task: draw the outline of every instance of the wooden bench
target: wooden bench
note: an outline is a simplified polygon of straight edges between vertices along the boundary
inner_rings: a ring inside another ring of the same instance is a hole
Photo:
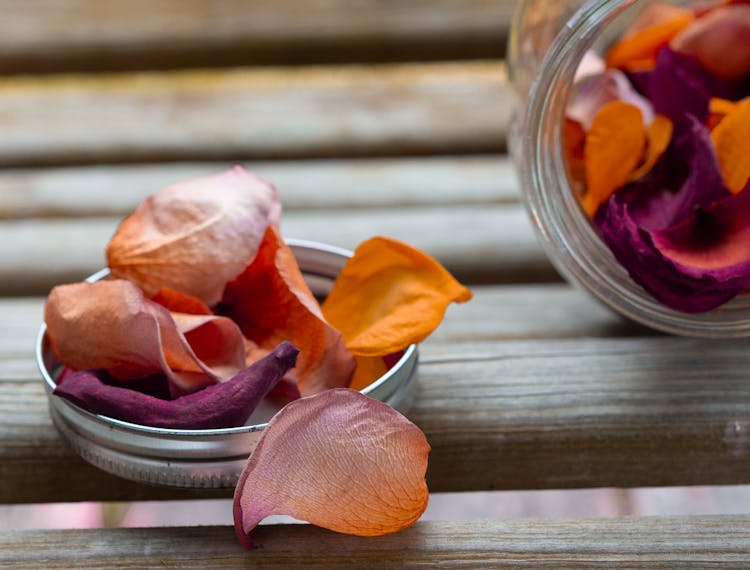
[[[424,430],[432,447],[427,481],[432,492],[750,483],[750,397],[746,342],[714,342],[661,335],[618,318],[583,293],[561,282],[537,245],[504,150],[512,97],[501,58],[512,9],[510,0],[326,1],[68,0],[41,12],[38,2],[4,0],[0,33],[0,236],[0,442],[0,504],[226,497],[231,493],[150,487],[115,478],[84,463],[64,445],[49,420],[45,394],[31,354],[46,291],[56,283],[77,280],[103,265],[103,249],[119,218],[154,189],[240,161],[279,184],[285,208],[284,234],[349,247],[374,234],[394,235],[430,252],[474,288],[476,299],[451,309],[439,330],[422,345],[418,399],[409,416]],[[37,568],[236,567],[530,566],[534,567],[750,564],[750,504],[746,515],[563,520],[423,521],[396,535],[370,539],[339,535],[307,525],[264,526],[257,536],[263,550],[242,552],[230,527],[0,531],[0,566]]]

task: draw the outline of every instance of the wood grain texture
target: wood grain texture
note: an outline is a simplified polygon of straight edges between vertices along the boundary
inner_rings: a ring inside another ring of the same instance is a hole
[[[317,209],[322,213],[329,210],[428,206],[515,203],[519,201],[518,181],[508,156],[423,157],[415,158],[285,161],[249,162],[242,165],[278,186],[285,212]],[[136,205],[154,191],[172,184],[226,170],[230,162],[119,165],[36,169],[0,169],[0,218],[122,216],[132,212]]]
[[[502,55],[514,5],[511,0],[389,0],[264,0],[249,2],[241,0],[132,0],[127,3],[116,0],[1,0],[0,7],[4,16],[0,21],[0,73],[78,69],[124,69],[206,65],[213,66],[247,64],[370,61],[479,57],[498,57]]]
[[[503,151],[513,101],[502,61],[477,61],[464,63],[400,64],[395,65],[213,70],[148,73],[14,77],[0,79],[0,165],[176,160],[188,158],[245,160],[251,158],[392,155],[439,153],[499,152]]]
[[[13,531],[0,533],[0,563],[5,568],[102,568],[115,569],[168,567],[191,568],[333,568],[420,568],[433,565],[455,568],[580,568],[584,567],[683,568],[718,566],[742,567],[750,564],[750,516],[704,516],[700,517],[641,517],[613,519],[487,521],[479,522],[419,522],[396,534],[373,538],[363,538],[337,534],[307,525],[271,525],[258,528],[256,539],[262,548],[249,552],[241,551],[231,527],[166,528],[52,531]]]
[[[482,287],[470,304],[453,307],[437,334],[423,344],[417,402],[409,415],[425,432],[432,446],[427,480],[432,491],[749,483],[750,477],[750,386],[746,378],[746,344],[659,336],[620,321],[580,293],[561,287],[529,288]],[[16,371],[16,375],[2,377],[0,389],[0,502],[103,500],[216,496],[212,493],[174,491],[123,482],[81,462],[60,441],[48,418],[45,396],[29,355],[10,350],[0,356],[1,368]],[[473,331],[469,324],[477,311],[484,314],[484,326]],[[15,334],[32,338],[37,320]],[[547,311],[541,299],[556,304],[556,311]],[[15,305],[9,300],[0,305],[9,310]]]
[[[473,283],[491,282],[502,283],[560,280],[537,241],[527,216],[519,204],[489,204],[471,206],[439,205],[427,207],[344,209],[327,212],[323,215],[317,210],[299,210],[286,212],[281,228],[286,237],[306,239],[352,249],[358,244],[374,235],[387,235],[403,240],[431,254],[462,280]],[[119,222],[119,217],[80,219],[41,219],[0,221],[0,288],[1,294],[45,294],[56,284],[80,280],[104,265],[104,250]]]

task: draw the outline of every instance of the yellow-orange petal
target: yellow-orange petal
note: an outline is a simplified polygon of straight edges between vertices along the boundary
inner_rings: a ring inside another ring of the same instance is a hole
[[[657,114],[648,129],[647,136],[647,146],[646,157],[644,161],[630,176],[630,180],[634,180],[648,173],[653,167],[666,150],[671,141],[673,132],[673,124],[671,120],[663,115]]]
[[[383,357],[379,356],[372,357],[355,355],[356,367],[349,386],[351,389],[358,390],[364,389],[387,372],[388,368]]]
[[[607,65],[611,67],[624,68],[636,67],[640,69],[647,68],[654,59],[659,49],[665,45],[694,20],[694,13],[690,10],[665,3],[657,2],[644,9],[625,33],[622,39],[614,45],[608,53],[606,59]]]
[[[252,546],[251,533],[260,521],[271,514],[285,514],[334,531],[362,536],[376,536],[395,532],[415,522],[427,508],[428,496],[425,475],[430,448],[422,431],[389,406],[349,389],[333,389],[289,404],[273,417],[241,475],[234,496],[234,521],[238,538],[245,547]]]
[[[219,301],[225,284],[240,273],[252,260],[268,225],[277,223],[281,205],[275,188],[255,175],[238,166],[225,172],[168,187],[155,193],[137,207],[135,211],[121,223],[107,247],[106,254],[112,277],[132,280],[150,296],[165,287],[196,297],[211,307]]]
[[[711,132],[711,137],[716,148],[720,169],[726,185],[731,192],[736,194],[744,188],[750,176],[750,96],[739,102]]]
[[[613,101],[602,107],[595,117],[587,134],[584,149],[584,155],[587,186],[582,201],[582,205],[588,216],[593,217],[600,206],[620,187],[628,180],[632,172],[641,161],[646,143],[646,134],[641,111],[634,105],[620,101]]]
[[[353,354],[367,356],[381,356],[397,352],[426,338],[439,324],[450,302],[465,302],[472,298],[472,293],[460,283],[431,256],[407,244],[387,237],[374,237],[359,245],[340,273],[322,307],[324,316],[343,336],[346,346]]]
[[[169,379],[174,394],[192,392],[202,387],[231,377],[244,367],[244,344],[239,328],[228,319],[211,315],[193,315],[171,314],[167,309],[147,299],[135,284],[124,280],[109,280],[92,283],[80,283],[55,287],[50,294],[45,307],[45,321],[52,348],[62,363],[74,369],[104,369],[118,379],[130,380],[161,372]]]
[[[229,317],[237,323],[245,336],[259,347],[269,350],[285,339],[294,344],[300,351],[296,367],[291,373],[296,379],[300,391],[304,397],[329,388],[348,386],[355,365],[353,357],[346,347],[340,333],[324,319],[317,301],[306,284],[292,253],[274,227],[269,227],[253,261],[242,274],[228,284],[219,308],[220,313]]]

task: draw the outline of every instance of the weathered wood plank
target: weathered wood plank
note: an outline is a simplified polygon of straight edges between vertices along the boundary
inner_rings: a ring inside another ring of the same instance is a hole
[[[318,209],[322,210],[449,205],[516,203],[519,198],[518,182],[510,160],[505,156],[461,156],[453,157],[287,161],[253,162],[244,165],[279,187],[285,211]],[[219,172],[229,167],[229,163],[170,163],[37,169],[0,169],[0,218],[118,216],[130,213],[140,201],[157,189],[179,182]]]
[[[337,210],[321,215],[319,210],[296,210],[283,215],[282,230],[286,236],[322,242],[352,249],[361,242],[375,235],[388,235],[405,241],[430,253],[461,279],[471,283],[486,282],[503,283],[560,280],[537,241],[527,216],[520,205],[488,204],[489,205]],[[45,293],[55,284],[80,280],[104,265],[104,249],[120,221],[115,218],[90,218],[86,219],[45,219],[0,221],[0,293],[27,295]]]
[[[503,151],[513,99],[503,64],[499,60],[461,63],[411,64],[368,66],[210,70],[177,72],[0,78],[0,165],[183,159],[195,158],[245,160],[249,158],[491,152]]]
[[[405,0],[384,2],[372,0],[263,0],[251,2],[240,0],[131,0],[126,3],[116,0],[3,0],[0,4],[3,15],[0,25],[0,73],[60,70],[163,68],[172,66],[243,65],[251,64],[406,60],[411,59],[447,59],[471,57],[501,57],[514,6],[513,0]]]
[[[231,526],[45,531],[7,531],[0,534],[0,562],[6,568],[147,568],[164,566],[186,568],[264,568],[317,567],[373,568],[386,567],[414,568],[435,565],[457,568],[531,567],[542,568],[620,567],[635,568],[687,568],[726,565],[736,567],[750,564],[750,516],[703,516],[699,517],[639,517],[612,519],[483,521],[479,522],[420,522],[396,534],[373,538],[354,537],[330,532],[307,525],[269,525],[258,528],[256,539],[264,547],[250,552],[241,551]]]
[[[519,290],[514,288],[504,297],[501,288],[477,289],[476,311],[485,308],[485,323],[497,322],[495,331],[487,324],[472,337],[465,320],[456,316],[469,305],[453,307],[439,333],[423,344],[417,402],[409,415],[424,430],[432,446],[427,482],[433,491],[610,486],[645,486],[750,483],[750,386],[746,378],[747,353],[745,342],[712,341],[663,336],[609,337],[605,335],[636,332],[638,327],[621,329],[617,319],[576,293],[538,291],[536,298],[562,302],[557,316],[547,317],[546,305],[527,299],[524,318],[519,307],[503,322],[503,307],[518,301]],[[11,353],[4,357],[5,362],[26,362],[15,367],[19,375],[0,382],[0,502],[144,499],[202,495],[125,483],[84,464],[62,445],[48,418],[43,390],[27,354]],[[582,330],[577,338],[570,324],[578,322]],[[524,340],[506,339],[516,333]]]

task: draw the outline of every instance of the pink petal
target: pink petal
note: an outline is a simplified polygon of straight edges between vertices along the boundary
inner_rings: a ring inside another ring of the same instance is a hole
[[[217,303],[227,282],[240,274],[253,259],[267,227],[278,224],[280,213],[280,202],[275,188],[241,167],[237,166],[226,172],[179,184],[158,191],[138,206],[134,213],[121,223],[107,248],[107,260],[113,277],[128,279],[136,283],[151,297],[164,287],[198,298],[209,306]]]
[[[339,532],[364,536],[374,536],[395,532],[415,522],[427,506],[428,492],[424,477],[430,448],[422,432],[403,416],[385,404],[348,389],[335,389],[287,404],[270,422],[240,477],[234,496],[234,520],[238,539],[247,548],[252,547],[251,533],[260,521],[271,514],[285,514]]]
[[[244,367],[245,351],[241,331],[228,318],[204,315],[171,314],[162,306],[145,298],[141,290],[133,283],[123,280],[109,280],[92,283],[80,283],[55,287],[50,294],[45,309],[45,318],[52,347],[61,363],[75,369],[104,369],[120,380],[130,380],[160,372],[167,375],[175,393],[187,393],[232,376]]]

